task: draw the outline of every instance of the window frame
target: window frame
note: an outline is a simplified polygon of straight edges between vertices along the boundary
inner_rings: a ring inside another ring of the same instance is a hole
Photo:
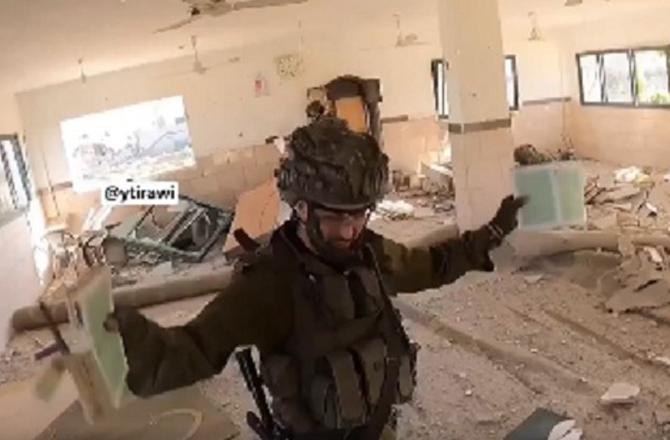
[[[638,94],[637,83],[637,65],[635,57],[635,52],[648,51],[664,51],[666,54],[666,66],[668,77],[668,88],[670,91],[670,44],[665,45],[649,46],[642,46],[623,49],[609,49],[585,51],[575,54],[577,68],[580,102],[581,106],[594,107],[608,107],[629,108],[652,109],[670,109],[670,103],[666,104],[660,104],[640,103]],[[630,85],[633,99],[631,103],[625,103],[607,102],[606,85],[604,67],[604,54],[624,53],[627,55],[630,72]],[[592,56],[596,55],[599,71],[599,76],[602,100],[601,102],[586,102],[584,98],[585,93],[584,88],[582,67],[580,61],[583,56]]]
[[[449,120],[449,113],[441,113],[438,107],[438,93],[442,92],[444,104],[448,103],[446,82],[447,78],[446,73],[446,63],[444,59],[438,58],[431,60],[431,73],[433,88],[433,93],[435,110],[439,119]],[[508,59],[511,61],[514,81],[513,80],[514,94],[514,101],[512,105],[507,107],[511,111],[518,111],[520,107],[520,98],[519,79],[517,59],[516,55],[504,55],[504,64]],[[444,70],[444,78],[442,90],[438,90],[439,88],[437,72],[441,65]],[[507,79],[505,65],[503,65],[506,80]],[[507,98],[507,87],[506,89],[505,97]],[[507,81],[505,83],[507,86]]]
[[[0,165],[7,181],[15,211],[20,211],[28,208],[33,198],[32,189],[32,185],[25,157],[18,135],[0,135]],[[9,159],[4,147],[2,146],[2,142],[9,142],[12,147],[21,182],[16,182],[10,168]],[[23,203],[18,191],[21,191],[25,203]]]

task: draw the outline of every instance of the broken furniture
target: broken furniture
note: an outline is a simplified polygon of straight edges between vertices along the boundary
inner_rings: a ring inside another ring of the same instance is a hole
[[[136,221],[129,220],[108,229],[108,234],[102,245],[106,252],[118,254],[118,242],[122,243],[127,253],[129,259],[156,262],[163,260],[179,260],[189,262],[201,262],[220,237],[229,231],[235,213],[222,209],[182,195],[178,207],[152,206],[144,211]]]
[[[343,75],[320,87],[316,87],[308,90],[308,107],[313,106],[315,102],[321,103],[325,109],[326,113],[339,118],[345,120],[353,131],[370,134],[379,142],[381,142],[381,122],[379,104],[382,100],[380,80],[374,79],[365,79],[351,75]]]
[[[273,178],[239,196],[235,209],[235,217],[230,228],[231,232],[242,228],[250,238],[262,241],[262,237],[268,237],[272,231],[291,216],[291,208],[284,202],[280,198],[275,179]],[[222,251],[227,254],[237,248],[239,244],[233,234],[228,234]]]

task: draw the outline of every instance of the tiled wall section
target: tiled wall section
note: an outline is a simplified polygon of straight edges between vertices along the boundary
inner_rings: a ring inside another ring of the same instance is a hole
[[[234,208],[238,194],[256,186],[271,177],[278,163],[279,153],[273,145],[261,145],[237,150],[226,150],[206,156],[196,158],[197,166],[185,168],[156,178],[163,180],[175,180],[179,182],[181,193],[220,207]],[[100,206],[99,194],[97,191],[81,194],[75,193],[71,187],[61,188],[68,185],[59,185],[52,191],[41,189],[40,194],[46,215],[51,223],[65,223],[72,231],[78,231],[85,217],[90,209]],[[124,213],[132,212],[138,208],[127,208],[114,214],[122,218]]]
[[[651,166],[665,168],[670,168],[670,109],[648,109],[584,106],[573,103],[568,114],[569,133],[577,151],[580,155],[620,165]]]

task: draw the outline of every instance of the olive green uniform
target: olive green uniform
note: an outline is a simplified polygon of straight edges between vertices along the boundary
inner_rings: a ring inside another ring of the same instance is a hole
[[[124,313],[120,327],[129,364],[128,386],[138,396],[149,396],[191,384],[220,373],[237,347],[255,345],[261,354],[274,352],[282,347],[293,330],[294,314],[290,283],[295,270],[289,253],[281,254],[282,249],[292,246],[301,252],[310,253],[296,236],[296,224],[290,220],[274,233],[271,239],[275,252],[268,252],[270,245],[260,249],[250,258],[246,258],[238,264],[231,282],[194,319],[183,326],[164,328],[136,313]],[[418,292],[452,282],[470,270],[494,270],[488,255],[491,241],[489,230],[483,228],[429,248],[410,249],[365,229],[363,240],[374,252],[390,294]]]

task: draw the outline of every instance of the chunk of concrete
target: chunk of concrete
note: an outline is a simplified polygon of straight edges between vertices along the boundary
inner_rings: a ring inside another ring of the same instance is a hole
[[[659,409],[654,411],[654,417],[655,419],[657,424],[661,426],[669,425],[670,423],[670,409],[666,408],[662,408],[664,409]]]
[[[635,403],[640,392],[640,388],[639,386],[627,383],[614,383],[601,398],[600,400],[603,405],[614,405],[631,404]]]
[[[659,280],[653,280],[643,287],[638,290],[630,288],[624,289],[613,295],[605,304],[606,308],[616,313],[621,313],[634,310],[639,310],[651,308],[655,308],[670,304],[670,283],[664,279]]]

